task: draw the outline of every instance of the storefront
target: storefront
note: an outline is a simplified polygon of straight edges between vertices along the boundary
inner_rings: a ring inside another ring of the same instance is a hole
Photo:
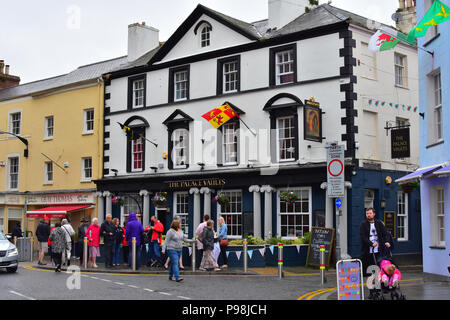
[[[24,231],[24,210],[25,200],[23,195],[17,194],[0,194],[0,232],[7,233],[12,233],[17,224],[20,224],[22,231]]]

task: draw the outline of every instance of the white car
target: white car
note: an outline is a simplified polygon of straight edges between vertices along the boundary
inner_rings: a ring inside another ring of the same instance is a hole
[[[0,268],[6,268],[8,273],[13,273],[17,271],[18,267],[19,260],[19,256],[18,251],[15,245],[9,241],[7,237],[2,233],[0,231]]]

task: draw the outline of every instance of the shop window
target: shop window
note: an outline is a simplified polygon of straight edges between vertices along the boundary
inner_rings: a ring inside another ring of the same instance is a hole
[[[8,223],[8,233],[12,233],[18,222],[19,223],[21,224],[22,231],[24,231],[22,217],[22,209],[14,208],[9,208],[7,209]]]
[[[408,239],[408,194],[404,192],[400,191],[397,194],[397,213],[398,211],[397,218],[397,239],[400,240],[407,241]]]
[[[290,188],[288,189],[279,190],[278,194],[279,214],[279,233],[281,237],[290,238],[302,237],[305,233],[310,232],[312,220],[311,195],[311,188]],[[298,199],[292,203],[287,203],[280,198],[280,194],[285,191],[294,192]]]
[[[242,233],[242,191],[238,190],[234,191],[219,191],[226,195],[229,199],[228,205],[224,206],[217,204],[217,209],[218,215],[223,217],[227,225],[229,238],[242,238],[243,234]]]
[[[188,203],[189,196],[187,192],[176,192],[178,193],[174,193],[174,217],[177,216],[181,219],[181,228],[185,234],[188,234],[189,230],[188,211],[189,206]]]

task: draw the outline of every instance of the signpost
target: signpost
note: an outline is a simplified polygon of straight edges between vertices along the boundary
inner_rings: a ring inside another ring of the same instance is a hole
[[[338,300],[364,300],[364,288],[362,268],[362,264],[361,260],[357,259],[350,259],[348,260],[341,260],[337,262],[336,267],[337,284],[338,292]]]
[[[335,198],[344,197],[345,188],[344,151],[344,146],[335,143],[329,145],[327,149],[327,193],[328,197]]]

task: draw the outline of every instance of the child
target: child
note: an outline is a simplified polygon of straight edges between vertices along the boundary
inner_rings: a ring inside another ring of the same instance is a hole
[[[381,268],[380,272],[379,277],[380,282],[387,288],[388,287],[398,287],[399,283],[401,279],[401,274],[400,272],[392,262],[388,260],[383,260],[380,264],[380,268]]]

